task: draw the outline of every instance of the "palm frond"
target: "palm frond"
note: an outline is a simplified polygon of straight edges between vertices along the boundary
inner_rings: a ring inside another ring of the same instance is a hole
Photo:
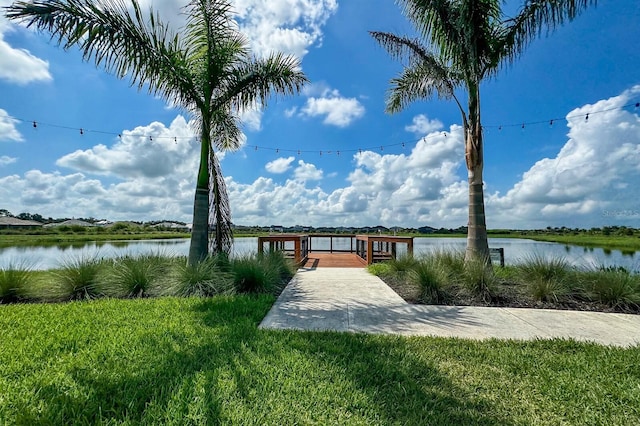
[[[386,101],[386,110],[390,113],[397,113],[416,100],[424,100],[437,96],[442,99],[450,99],[455,98],[454,90],[460,83],[460,81],[454,72],[439,62],[434,56],[430,62],[423,62],[409,66],[404,68],[399,76],[391,80],[391,84]]]
[[[541,35],[544,29],[549,33],[563,23],[571,21],[590,6],[597,6],[597,0],[528,0],[516,17],[505,20],[502,25],[502,30],[498,36],[499,43],[495,46],[502,54],[502,59],[512,64],[522,53],[532,40]]]
[[[240,148],[242,141],[243,134],[240,127],[240,121],[238,117],[238,114],[230,110],[220,108],[222,109],[215,110],[210,118],[210,131],[212,146],[220,150],[236,150]]]
[[[224,87],[220,92],[221,96],[214,100],[213,106],[231,104],[235,110],[240,110],[258,104],[265,105],[268,98],[274,94],[279,95],[290,95],[299,91],[309,81],[300,68],[299,60],[292,56],[277,53],[261,59],[256,58],[237,64],[224,83]]]
[[[7,7],[7,18],[25,22],[27,26],[51,33],[51,39],[64,48],[79,47],[85,61],[94,60],[97,66],[103,66],[107,71],[121,78],[129,76],[132,84],[141,88],[147,85],[151,93],[161,96],[170,101],[187,107],[192,103],[195,96],[194,83],[191,77],[180,38],[151,11],[148,18],[144,17],[137,1],[132,0],[133,14],[128,10],[126,4],[120,0],[104,0],[100,1],[82,0],[38,0],[31,2],[18,1]]]
[[[212,147],[210,151],[209,162],[209,174],[210,178],[209,189],[209,200],[210,205],[209,218],[209,229],[211,233],[209,237],[209,251],[212,253],[230,253],[233,242],[233,236],[231,216],[231,211],[228,194],[226,186],[219,162]]]
[[[392,33],[373,31],[368,32],[379,44],[383,48],[387,51],[392,58],[401,61],[407,60],[410,63],[414,63],[416,60],[423,61],[435,56],[426,47],[422,45],[420,39],[411,39],[407,37],[394,35]]]

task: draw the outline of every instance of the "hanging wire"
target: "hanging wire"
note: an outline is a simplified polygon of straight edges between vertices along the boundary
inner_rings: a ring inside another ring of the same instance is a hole
[[[590,116],[607,112],[618,110],[623,110],[627,108],[632,107],[636,109],[640,108],[640,102],[633,102],[618,107],[614,107],[582,114],[576,114],[562,118],[554,118],[538,121],[527,121],[509,124],[489,125],[483,125],[483,130],[494,128],[501,132],[504,128],[519,127],[524,131],[527,126],[531,126],[548,123],[549,127],[552,127],[556,121],[567,121],[578,118],[583,118],[585,122],[589,122]],[[427,138],[438,136],[438,134],[432,134],[410,142],[401,142],[355,149],[344,149],[335,152],[338,157],[342,153],[357,153],[362,154],[363,150],[372,151],[378,150],[384,152],[385,148],[390,148],[398,146],[405,148],[407,143],[416,143]],[[249,147],[253,147],[256,152],[259,149],[270,151],[275,151],[276,153],[287,152],[295,153],[299,156],[305,153],[319,152],[320,156],[324,153],[329,155],[333,152],[329,150],[316,150],[288,149],[280,147],[270,147],[254,145],[246,145]],[[78,127],[66,126],[52,123],[48,123],[35,120],[26,120],[21,118],[11,117],[15,121],[31,123],[34,129],[42,128],[42,126],[56,128],[66,130],[73,130],[77,131]],[[79,131],[81,135],[91,133],[116,136],[122,140],[122,134],[118,133],[99,130],[88,129],[80,126]],[[155,136],[156,139],[172,139],[177,144],[179,140],[190,140],[197,137],[195,135],[191,136],[180,136],[170,135],[168,136]],[[129,136],[136,137],[147,136],[143,134],[130,133]],[[442,131],[441,135],[447,138],[447,131]],[[154,140],[154,136],[148,136],[150,141]]]

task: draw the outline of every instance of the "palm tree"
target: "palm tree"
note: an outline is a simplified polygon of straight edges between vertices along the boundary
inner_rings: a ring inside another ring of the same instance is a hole
[[[489,263],[489,252],[486,227],[483,187],[483,138],[480,102],[480,87],[483,80],[497,75],[504,65],[512,63],[520,56],[531,41],[539,35],[544,28],[551,30],[564,22],[572,20],[596,0],[526,0],[517,15],[512,18],[506,17],[502,9],[503,0],[398,0],[405,14],[423,38],[413,39],[383,32],[370,32],[373,38],[396,59],[406,61],[406,65],[399,76],[391,80],[386,105],[387,113],[397,113],[414,101],[437,96],[442,99],[454,100],[461,113],[464,135],[466,165],[468,172],[469,193],[468,226],[466,260],[479,259]],[[460,98],[460,86],[467,95],[467,107],[463,106],[464,100]]]
[[[203,259],[209,251],[228,252],[232,242],[231,217],[227,191],[215,150],[237,149],[241,142],[239,112],[255,105],[264,105],[271,93],[288,95],[297,92],[307,81],[295,58],[278,54],[259,59],[251,56],[246,40],[237,29],[228,0],[191,0],[185,8],[187,20],[182,32],[176,34],[152,10],[144,17],[137,0],[128,4],[121,0],[37,0],[30,2],[17,1],[6,9],[8,18],[25,21],[28,25],[50,33],[53,40],[66,49],[75,46],[83,53],[84,60],[91,60],[121,78],[127,77],[140,89],[147,85],[149,92],[185,109],[195,120],[200,138],[200,159],[194,204],[192,235],[188,262],[193,265]],[[209,248],[209,228],[214,234]]]

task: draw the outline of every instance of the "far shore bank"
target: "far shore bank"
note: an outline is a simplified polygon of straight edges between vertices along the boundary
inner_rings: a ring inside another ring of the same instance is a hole
[[[0,247],[25,246],[52,245],[69,243],[121,241],[132,240],[151,240],[189,238],[191,234],[183,232],[169,232],[165,231],[133,233],[111,233],[86,231],[82,233],[30,234],[12,234],[8,233],[0,235]],[[622,235],[558,234],[541,234],[534,231],[513,231],[509,232],[495,231],[489,231],[489,238],[514,238],[527,239],[544,242],[550,242],[611,250],[618,250],[626,253],[640,251],[640,235]],[[428,234],[412,233],[398,233],[399,236],[410,236],[418,238],[466,238],[466,234],[460,233],[432,233]],[[234,238],[255,237],[269,235],[269,233],[235,233]],[[321,236],[322,234],[308,234]]]

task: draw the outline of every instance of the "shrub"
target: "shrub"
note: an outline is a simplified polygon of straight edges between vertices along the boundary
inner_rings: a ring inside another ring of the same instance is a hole
[[[90,258],[81,257],[64,262],[60,269],[55,272],[55,280],[58,287],[51,289],[53,298],[60,300],[80,300],[96,298],[102,296],[102,292],[98,284],[98,277],[102,266],[102,262],[95,258]]]
[[[393,273],[389,264],[390,263],[384,262],[380,262],[382,263],[376,263],[368,265],[367,268],[368,272],[374,275],[379,276],[383,276],[390,275]]]
[[[640,303],[640,277],[623,269],[610,269],[608,270],[594,270],[585,272],[580,275],[580,281],[587,297],[613,307],[637,307]]]
[[[524,259],[521,263],[517,265],[517,276],[526,286],[530,295],[536,300],[545,301],[558,301],[558,299],[570,293],[570,281],[573,271],[568,262],[563,257],[548,259],[539,255],[534,255]]]
[[[33,275],[31,269],[25,265],[21,264],[22,265],[10,265],[6,268],[0,268],[0,303],[9,303],[21,301],[27,299],[28,290],[33,281]]]
[[[173,293],[178,296],[186,296],[209,297],[221,294],[230,294],[234,292],[234,281],[231,273],[221,268],[222,259],[218,256],[209,257],[193,266],[187,264],[186,259],[178,264],[175,275],[173,279],[175,283],[173,289]]]

